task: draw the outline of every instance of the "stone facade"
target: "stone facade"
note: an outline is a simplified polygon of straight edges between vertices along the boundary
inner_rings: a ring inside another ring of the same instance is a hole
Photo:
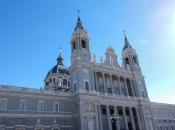
[[[70,67],[65,67],[62,61],[63,59],[61,55],[62,51],[60,49],[60,54],[57,60],[57,65],[50,70],[44,80],[45,86],[43,89],[35,89],[4,85],[0,85],[0,130],[175,130],[175,105],[150,102],[147,91],[144,78],[139,63],[138,56],[134,48],[132,48],[126,36],[124,40],[124,47],[122,51],[122,59],[123,61],[121,66],[118,64],[116,51],[111,46],[107,47],[104,58],[100,57],[100,64],[96,60],[96,55],[90,53],[89,37],[87,31],[83,28],[79,15],[78,17],[77,25],[73,33],[70,41],[71,49],[71,63]]]

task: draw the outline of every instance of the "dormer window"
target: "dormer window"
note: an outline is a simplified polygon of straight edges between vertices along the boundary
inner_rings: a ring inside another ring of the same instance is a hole
[[[86,48],[86,45],[84,40],[82,40],[82,48]]]

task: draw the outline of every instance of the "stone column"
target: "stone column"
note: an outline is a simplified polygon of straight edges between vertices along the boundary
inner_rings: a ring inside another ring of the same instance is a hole
[[[98,107],[99,119],[100,130],[103,130],[102,122],[101,111],[100,104],[98,104]]]
[[[130,79],[131,88],[133,96],[135,96],[133,85],[132,83],[132,79]]]
[[[83,107],[84,103],[83,102],[79,102],[78,104],[79,112],[79,129],[83,130],[82,129],[84,128],[84,120],[83,122],[84,118],[84,105]]]
[[[92,88],[93,86],[92,90],[95,91],[95,87],[94,78],[94,70],[95,69],[91,68],[92,72],[91,70],[92,76]],[[89,85],[89,87],[90,87],[90,86]]]
[[[128,91],[127,83],[126,82],[126,78],[124,76],[124,84],[126,89],[126,93],[128,97],[129,96]]]
[[[129,112],[131,120],[132,129],[135,130],[136,130],[135,125],[133,114],[132,109],[133,108],[129,107]]]
[[[104,72],[103,74],[102,72],[103,78],[104,90],[105,93],[107,93],[106,83],[105,78]]]
[[[98,93],[98,88],[97,75],[97,71],[94,71],[95,75],[95,80],[96,90]]]
[[[99,118],[98,120],[99,115],[98,117],[98,112],[97,103],[93,104],[95,105],[95,118],[96,124],[95,122],[96,126],[96,130],[100,130],[99,127],[99,122],[98,124]]]
[[[137,120],[138,125],[139,129],[140,130],[142,130],[140,119],[140,114],[139,116],[138,108],[135,108]]]
[[[110,106],[106,105],[107,118],[108,124],[108,130],[112,130],[111,118],[110,117],[109,107]]]
[[[121,96],[122,94],[121,86],[120,82],[120,78],[119,77],[121,76],[117,76],[118,80],[118,85],[120,93]]]
[[[123,117],[124,119],[125,129],[128,130],[130,130],[128,128],[128,124],[126,115],[125,108],[126,107],[122,106]]]
[[[116,120],[116,124],[117,130],[120,130],[119,118],[116,118],[120,115],[118,115],[118,111],[116,107],[118,106],[114,106],[113,105],[115,114]]]
[[[114,90],[112,80],[112,74],[110,74],[110,83],[112,91],[112,94],[114,94]]]
[[[150,130],[148,128],[147,121],[145,115],[144,107],[141,107],[141,111],[143,115],[144,118],[143,118],[146,130]]]

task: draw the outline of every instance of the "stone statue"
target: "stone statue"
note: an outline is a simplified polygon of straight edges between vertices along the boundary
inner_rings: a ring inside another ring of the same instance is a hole
[[[103,57],[101,55],[100,59],[100,63],[103,64]]]
[[[128,64],[126,65],[129,72],[130,72],[130,68]]]
[[[93,130],[93,121],[88,121],[88,130]]]
[[[59,77],[58,82],[58,86],[62,86],[62,79],[63,78]]]
[[[96,63],[96,56],[97,55],[93,54],[93,62]]]

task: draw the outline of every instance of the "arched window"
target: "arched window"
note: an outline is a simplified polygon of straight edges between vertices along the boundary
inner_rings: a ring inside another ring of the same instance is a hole
[[[126,64],[129,64],[129,61],[127,57],[125,60]]]
[[[82,40],[82,48],[86,48],[86,44],[84,40]]]

